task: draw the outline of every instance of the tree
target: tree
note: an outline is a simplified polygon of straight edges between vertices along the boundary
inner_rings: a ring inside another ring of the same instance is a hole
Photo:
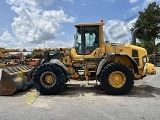
[[[25,55],[26,58],[31,58],[33,56],[30,54]]]
[[[144,12],[139,12],[139,16],[136,22],[131,30],[132,31],[137,28],[139,28],[137,32],[137,36],[135,36],[139,39],[140,43],[138,45],[144,46],[144,49],[145,47],[148,51],[148,53],[150,53],[154,51],[155,51],[155,40],[160,38],[160,4],[159,6],[156,2],[152,2],[152,4],[151,2],[145,10],[144,8]],[[147,49],[148,48],[148,44],[146,43],[151,43],[151,45],[152,45],[150,49]]]
[[[36,56],[38,54],[36,52],[32,51],[31,54],[32,57]]]
[[[136,44],[139,46],[144,48],[149,52],[147,53],[152,53],[153,51],[153,42],[151,41],[145,41],[143,40],[139,43]]]
[[[156,50],[160,52],[160,44],[159,42],[156,46]]]

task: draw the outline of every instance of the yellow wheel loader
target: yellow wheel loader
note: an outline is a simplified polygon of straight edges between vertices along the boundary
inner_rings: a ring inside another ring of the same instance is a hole
[[[10,89],[14,89],[19,90],[17,86],[18,86],[17,80],[14,79],[19,72],[24,71],[21,79],[21,86],[26,86],[23,84],[34,84],[39,92],[44,95],[50,95],[59,93],[63,88],[66,82],[67,82],[71,79],[82,80],[94,80],[99,81],[101,87],[105,90],[107,94],[118,95],[126,94],[133,88],[134,80],[138,80],[143,78],[150,74],[154,75],[156,72],[155,68],[153,64],[149,63],[149,60],[147,56],[147,51],[143,48],[136,46],[132,44],[123,44],[111,43],[107,41],[105,33],[103,30],[104,21],[101,21],[96,23],[84,23],[75,25],[76,30],[76,34],[74,36],[74,44],[72,48],[58,48],[45,50],[43,57],[37,66],[28,70],[21,70],[13,75],[11,75],[12,69],[11,71],[6,68],[2,71],[2,75],[0,85],[0,90],[1,96],[5,94],[2,92],[8,89],[8,91],[5,95],[12,95],[9,91]],[[135,37],[133,32],[133,39],[130,43],[135,43]],[[8,87],[13,80],[15,85],[11,85],[12,87]],[[3,76],[7,73],[6,77],[7,76],[13,76],[8,78]],[[22,82],[26,80],[28,82]],[[4,70],[7,69],[8,71]],[[23,87],[20,88],[23,89]]]

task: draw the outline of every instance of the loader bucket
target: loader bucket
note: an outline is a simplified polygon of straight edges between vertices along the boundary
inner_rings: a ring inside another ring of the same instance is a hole
[[[30,72],[32,68],[30,66],[22,65],[20,66],[10,66],[6,67],[1,70],[0,88],[0,95],[11,95],[15,93],[16,91],[21,90],[25,90],[28,86],[32,84],[32,81],[30,76]]]

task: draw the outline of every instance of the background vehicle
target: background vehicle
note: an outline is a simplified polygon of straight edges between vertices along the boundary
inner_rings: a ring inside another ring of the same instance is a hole
[[[104,22],[103,21],[96,23],[88,23],[76,24],[75,26],[77,30],[74,36],[74,44],[73,48],[59,48],[50,50],[46,50],[43,57],[37,66],[36,66],[30,71],[30,80],[29,77],[26,77],[28,81],[34,82],[34,84],[38,85],[38,89],[40,93],[45,95],[52,94],[56,94],[62,90],[66,82],[71,79],[84,80],[96,80],[100,82],[100,86],[105,90],[107,94],[118,95],[125,94],[129,92],[132,88],[135,80],[141,79],[149,74],[155,74],[156,72],[153,64],[149,63],[148,64],[149,60],[147,56],[147,51],[143,48],[134,45],[128,44],[119,44],[106,42],[104,33],[103,28]]]
[[[36,58],[38,59],[34,58],[36,59],[32,58],[30,59],[28,64],[30,65],[28,66],[35,66],[39,63],[40,59]]]

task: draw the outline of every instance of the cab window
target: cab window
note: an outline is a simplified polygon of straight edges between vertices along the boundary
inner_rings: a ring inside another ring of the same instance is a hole
[[[74,47],[76,50],[77,54],[82,55],[88,55],[92,53],[99,45],[99,33],[98,26],[83,26],[81,27],[77,27],[77,32],[74,37]]]

